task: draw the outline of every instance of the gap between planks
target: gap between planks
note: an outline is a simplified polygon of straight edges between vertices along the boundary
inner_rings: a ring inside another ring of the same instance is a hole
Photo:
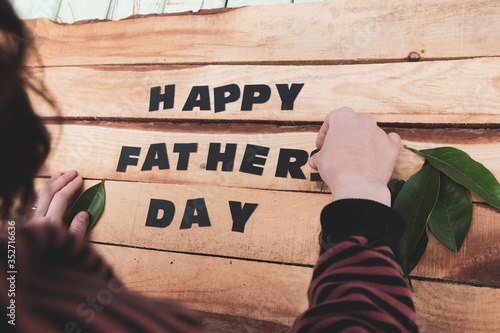
[[[98,118],[92,117],[87,119],[63,117],[42,117],[46,125],[78,125],[125,129],[132,129],[184,133],[188,130],[194,133],[218,132],[232,134],[245,134],[264,133],[268,134],[306,132],[318,133],[323,122],[309,121],[261,120],[240,120],[194,119],[167,119],[135,118]],[[453,137],[458,142],[467,143],[472,137],[476,140],[482,140],[486,143],[500,134],[500,124],[489,124],[485,123],[467,124],[453,123],[449,124],[421,123],[396,123],[378,122],[379,126],[386,131],[396,132],[404,139],[410,140],[423,139],[426,135],[432,137],[432,141],[424,141],[438,143],[448,141]],[[430,133],[434,130],[443,131],[442,140],[438,140],[436,133]],[[266,124],[266,128],[261,127]]]
[[[168,250],[155,248],[130,245],[114,243],[89,240],[89,243],[101,245],[121,247],[152,251],[171,253],[179,254],[192,255],[204,257],[209,257],[225,259],[234,260],[240,260],[244,261],[265,263],[278,265],[299,267],[312,268],[315,266],[313,265],[296,263],[292,263],[280,261],[267,260],[251,258],[246,258],[230,256],[220,255],[208,253],[203,253],[182,251]]]
[[[83,67],[92,68],[98,66],[123,67],[130,66],[204,66],[212,65],[235,66],[249,65],[254,66],[262,65],[263,66],[320,66],[343,65],[359,65],[382,64],[413,62],[455,61],[460,60],[468,60],[486,58],[495,58],[500,57],[500,53],[499,55],[477,56],[451,57],[445,57],[423,58],[416,61],[409,58],[395,58],[373,59],[331,60],[309,60],[305,61],[301,60],[293,61],[289,60],[285,61],[246,61],[224,62],[180,62],[158,63],[104,63],[97,65],[94,64],[46,66],[42,64],[30,63],[25,67],[41,68],[39,69],[50,68],[60,68]]]
[[[91,126],[96,125],[105,124],[111,127],[121,124],[131,126],[133,125],[142,126],[154,123],[158,125],[175,126],[180,124],[221,125],[265,125],[287,127],[302,127],[302,129],[297,128],[289,131],[303,131],[304,126],[317,128],[318,132],[323,122],[317,121],[301,121],[279,120],[268,120],[248,119],[244,120],[232,119],[221,120],[213,119],[164,119],[141,117],[143,118],[125,117],[80,117],[58,116],[43,116],[42,118],[46,124],[52,124],[61,125],[65,124],[70,125],[74,124]],[[385,130],[395,131],[400,130],[420,129],[424,130],[426,129],[479,130],[491,130],[495,131],[500,130],[500,123],[493,122],[489,123],[425,123],[377,122],[378,126]]]

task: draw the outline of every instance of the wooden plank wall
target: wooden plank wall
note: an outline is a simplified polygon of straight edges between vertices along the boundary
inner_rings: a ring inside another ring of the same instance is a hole
[[[53,170],[76,169],[85,179],[85,188],[106,177],[107,200],[103,216],[89,237],[129,287],[153,297],[176,299],[219,323],[225,317],[234,331],[286,331],[299,313],[307,307],[306,291],[318,250],[319,213],[330,200],[327,188],[316,179],[306,162],[323,118],[330,110],[346,105],[363,112],[372,112],[385,129],[399,133],[405,143],[416,148],[450,145],[463,149],[490,169],[500,179],[500,10],[500,4],[495,0],[409,0],[404,2],[355,0],[296,4],[282,4],[210,11],[187,15],[173,15],[62,25],[43,19],[26,21],[37,37],[38,58],[30,61],[35,77],[44,79],[60,106],[56,112],[34,96],[33,100],[53,135],[53,151],[37,182],[40,187]],[[495,332],[500,324],[500,245],[500,213],[474,196],[473,228],[459,253],[453,255],[431,235],[426,254],[414,272],[415,300],[422,332]],[[422,159],[402,149],[393,177],[406,179],[422,165]],[[269,98],[245,111],[251,85],[269,86]],[[116,18],[138,13],[138,9],[112,1],[110,6],[96,7]],[[293,85],[302,86],[292,103],[282,101],[279,90]],[[169,97],[151,112],[151,97],[154,86]],[[235,151],[226,164],[209,162],[218,150]],[[241,95],[220,110],[221,102],[229,93],[219,93],[230,86]],[[184,111],[193,88],[205,111],[199,105],[191,111]],[[257,205],[244,226],[237,212]],[[283,175],[283,161],[297,161],[297,165]],[[205,210],[210,219],[183,218]],[[151,209],[153,218],[166,220],[153,226],[146,224]],[[247,163],[255,156],[261,159],[250,172]],[[149,1],[151,11],[162,13],[158,2]],[[148,167],[148,159],[159,163]]]

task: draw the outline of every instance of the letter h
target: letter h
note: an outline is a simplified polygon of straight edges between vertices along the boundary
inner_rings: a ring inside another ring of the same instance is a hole
[[[163,109],[173,109],[174,105],[175,84],[171,85],[165,85],[165,93],[161,93],[161,86],[151,88],[150,96],[150,100],[149,111],[155,111],[159,110],[160,102],[163,102]]]

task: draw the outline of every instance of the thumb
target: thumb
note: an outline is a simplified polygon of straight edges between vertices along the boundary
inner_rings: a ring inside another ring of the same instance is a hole
[[[82,211],[77,214],[71,223],[70,227],[69,228],[69,232],[76,236],[77,238],[82,239],[84,238],[89,222],[90,217],[88,213],[84,211]]]
[[[316,160],[316,154],[312,156],[311,156],[309,160],[309,164],[311,168],[316,169],[317,169]]]
[[[399,135],[396,133],[392,132],[388,134],[388,138],[399,148],[399,147],[401,143],[401,139]]]

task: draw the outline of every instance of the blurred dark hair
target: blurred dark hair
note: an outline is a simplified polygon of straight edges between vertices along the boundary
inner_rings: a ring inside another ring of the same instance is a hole
[[[24,66],[31,39],[22,21],[18,18],[9,2],[5,0],[0,0],[0,157],[0,219],[5,219],[12,214],[19,214],[31,204],[34,198],[34,190],[33,179],[49,153],[50,147],[50,137],[40,117],[35,114],[27,93],[27,89],[32,89],[43,96],[43,92],[33,87],[28,78],[26,69]],[[18,209],[14,212],[15,205]]]

